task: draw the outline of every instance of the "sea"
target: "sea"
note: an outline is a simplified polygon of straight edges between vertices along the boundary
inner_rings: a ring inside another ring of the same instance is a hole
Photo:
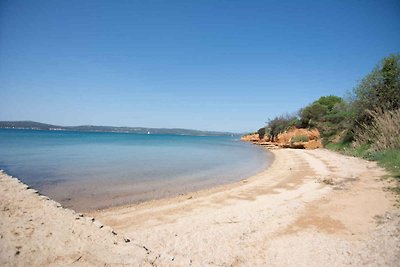
[[[253,175],[265,169],[271,161],[272,155],[259,147],[243,142],[236,136],[197,136],[121,133],[52,131],[9,129],[0,129],[0,168],[45,195],[59,202],[64,206],[81,212],[102,209],[120,205],[133,204],[155,199],[164,198],[238,181]]]

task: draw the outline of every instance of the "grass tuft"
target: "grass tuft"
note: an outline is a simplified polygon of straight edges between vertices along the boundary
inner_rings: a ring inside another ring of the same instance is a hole
[[[378,164],[388,170],[392,174],[394,178],[398,179],[400,182],[400,150],[398,149],[390,149],[388,150],[387,150],[376,152],[371,155],[371,159],[374,160],[378,161]]]

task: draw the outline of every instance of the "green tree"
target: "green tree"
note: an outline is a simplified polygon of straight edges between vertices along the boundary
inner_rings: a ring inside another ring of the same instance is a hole
[[[341,135],[344,140],[352,139],[352,133],[349,129],[351,128],[353,117],[354,117],[349,104],[340,97],[332,95],[321,97],[300,111],[301,127],[306,128],[317,128],[320,132],[324,143],[330,142],[334,136]]]
[[[358,85],[353,91],[354,95],[353,105],[357,115],[356,120],[361,123],[369,122],[370,118],[368,111],[372,111],[380,109],[385,110],[394,110],[400,107],[400,54],[392,54],[381,61]]]
[[[263,127],[261,128],[256,132],[259,134],[259,138],[262,139],[263,139],[266,133],[266,129],[267,128]]]
[[[304,108],[300,111],[301,126],[306,128],[309,127],[318,127],[322,123],[327,121],[331,121],[331,117],[333,119],[338,112],[337,107],[344,104],[343,99],[337,96],[329,95],[331,96],[325,96],[321,97],[308,106]]]

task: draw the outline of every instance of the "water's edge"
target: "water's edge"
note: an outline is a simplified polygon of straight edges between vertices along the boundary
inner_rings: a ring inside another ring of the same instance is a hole
[[[265,153],[268,153],[267,162],[264,168],[256,173],[243,178],[237,181],[233,181],[222,183],[207,184],[194,189],[195,190],[180,190],[171,194],[167,195],[160,195],[149,198],[142,201],[133,201],[121,204],[111,205],[105,205],[104,207],[87,209],[88,208],[78,209],[74,208],[68,205],[63,205],[62,201],[59,201],[42,193],[38,190],[30,186],[21,180],[19,178],[9,174],[6,170],[0,168],[0,173],[4,174],[24,185],[28,189],[32,190],[40,196],[48,198],[58,204],[65,209],[71,210],[75,212],[80,212],[89,213],[93,211],[98,211],[136,205],[143,204],[147,202],[168,200],[173,199],[180,196],[185,196],[200,193],[204,191],[208,191],[212,189],[217,190],[221,189],[222,190],[228,186],[233,185],[240,185],[244,181],[252,179],[260,174],[264,172],[272,165],[275,160],[275,156],[267,149],[261,148]],[[260,147],[254,144],[259,150]]]

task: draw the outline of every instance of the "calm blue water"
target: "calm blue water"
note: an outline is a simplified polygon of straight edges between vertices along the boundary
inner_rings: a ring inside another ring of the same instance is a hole
[[[174,195],[185,192],[215,185],[237,181],[265,169],[269,154],[257,147],[239,141],[237,137],[210,137],[167,135],[147,135],[116,133],[96,133],[0,129],[0,167],[10,174],[19,178],[25,183],[67,206],[81,211],[137,202]]]

